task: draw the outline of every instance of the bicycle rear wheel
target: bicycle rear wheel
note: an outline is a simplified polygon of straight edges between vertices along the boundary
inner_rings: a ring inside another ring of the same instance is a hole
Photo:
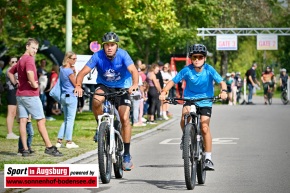
[[[112,156],[113,155],[109,154],[110,140],[110,128],[107,122],[102,122],[99,128],[98,143],[98,158],[100,174],[101,180],[103,184],[109,183],[111,178],[112,162]]]
[[[288,104],[289,101],[287,96],[287,92],[286,91],[282,91],[281,96],[281,100],[284,105]]]
[[[122,141],[117,134],[115,134],[115,138],[116,150],[115,155],[116,153],[116,163],[113,163],[114,171],[116,179],[117,178],[122,178],[123,176],[123,170],[122,166],[123,160],[123,156],[122,151],[123,153],[124,146]],[[121,134],[121,125],[119,121],[117,120],[115,120],[114,123],[114,128],[118,131],[120,132],[120,136]]]
[[[187,124],[185,127],[184,133],[183,144],[183,149],[184,169],[184,173],[186,185],[187,189],[190,190],[194,189],[196,181],[196,174],[197,160],[195,160],[194,155],[196,151],[196,134],[192,124]]]
[[[198,184],[204,184],[205,182],[206,176],[205,163],[204,146],[203,138],[202,135],[200,141],[199,145],[200,143],[200,147],[201,159],[198,161],[197,166],[197,176]]]

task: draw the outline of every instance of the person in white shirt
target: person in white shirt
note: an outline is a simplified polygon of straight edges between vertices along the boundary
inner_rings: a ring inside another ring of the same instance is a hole
[[[169,63],[166,63],[166,65],[165,63],[161,72],[164,84],[164,88],[168,82],[172,79],[172,77],[169,67]],[[167,115],[167,114],[169,107],[169,103],[166,103],[162,102],[162,115],[163,119],[167,120],[169,119]]]

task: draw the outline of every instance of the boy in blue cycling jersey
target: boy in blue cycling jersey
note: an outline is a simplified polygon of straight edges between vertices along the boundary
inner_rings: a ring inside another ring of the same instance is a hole
[[[84,94],[81,86],[84,76],[90,72],[94,68],[96,68],[98,72],[98,76],[95,83],[97,83],[95,93],[104,93],[123,88],[128,88],[129,94],[122,95],[115,98],[116,103],[116,107],[119,113],[122,126],[122,136],[124,143],[123,169],[126,171],[130,171],[133,167],[133,164],[131,160],[130,149],[131,131],[131,127],[129,118],[131,102],[128,95],[138,88],[139,75],[134,63],[128,53],[124,50],[118,47],[119,37],[113,32],[108,32],[103,36],[102,41],[103,49],[99,51],[94,53],[90,59],[80,72],[78,73],[76,81],[75,93],[80,97]],[[98,115],[104,114],[103,113],[102,105],[105,99],[104,96],[94,95],[94,97],[92,109],[96,119],[97,120]]]
[[[185,67],[166,85],[160,95],[160,100],[165,100],[167,92],[176,84],[182,80],[186,81],[186,86],[184,90],[184,98],[199,98],[214,97],[214,86],[213,82],[219,83],[221,87],[221,92],[219,96],[223,99],[227,99],[227,87],[221,76],[217,72],[211,65],[205,63],[207,54],[207,49],[204,45],[200,44],[195,44],[189,47],[189,57],[191,58],[192,64]],[[212,111],[212,101],[208,100],[204,100],[197,103],[199,107],[198,110],[201,116],[201,129],[204,140],[205,148],[205,169],[214,171],[214,165],[211,158],[212,144],[212,138],[209,125]],[[182,131],[184,127],[184,115],[190,112],[190,103],[186,102],[183,106],[181,119],[180,124]]]

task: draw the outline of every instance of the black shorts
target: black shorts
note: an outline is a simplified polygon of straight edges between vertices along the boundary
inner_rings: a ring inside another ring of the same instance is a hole
[[[233,92],[232,91],[231,85],[227,85],[227,92],[229,93]]]
[[[115,106],[117,110],[118,108],[118,107],[123,105],[131,107],[131,102],[129,93],[128,93],[124,94],[125,95],[115,97]],[[95,90],[102,90],[106,93],[112,93],[112,92],[120,90],[122,88],[111,88],[104,86],[106,85],[101,84],[97,84]]]
[[[16,97],[16,89],[12,89],[14,90],[8,90],[7,93],[7,105],[16,105],[17,104]]]
[[[196,109],[196,113],[202,115],[202,116],[206,116],[211,117],[212,111],[212,107],[197,107]],[[186,101],[184,105],[183,106],[183,107],[187,106],[191,106],[190,102],[188,101]]]

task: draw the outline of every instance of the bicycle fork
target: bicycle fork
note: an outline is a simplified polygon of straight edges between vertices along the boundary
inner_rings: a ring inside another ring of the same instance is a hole
[[[99,115],[98,118],[98,122],[100,123],[104,122],[108,122],[110,128],[109,143],[109,150],[108,154],[111,154],[112,156],[112,162],[115,163],[116,163],[116,155],[115,148],[116,150],[115,136],[116,130],[115,132],[114,125],[114,115],[112,115],[108,113],[104,113],[103,115]],[[117,134],[120,136],[120,135],[119,131]],[[99,128],[100,124],[99,124],[98,129],[99,131]]]

